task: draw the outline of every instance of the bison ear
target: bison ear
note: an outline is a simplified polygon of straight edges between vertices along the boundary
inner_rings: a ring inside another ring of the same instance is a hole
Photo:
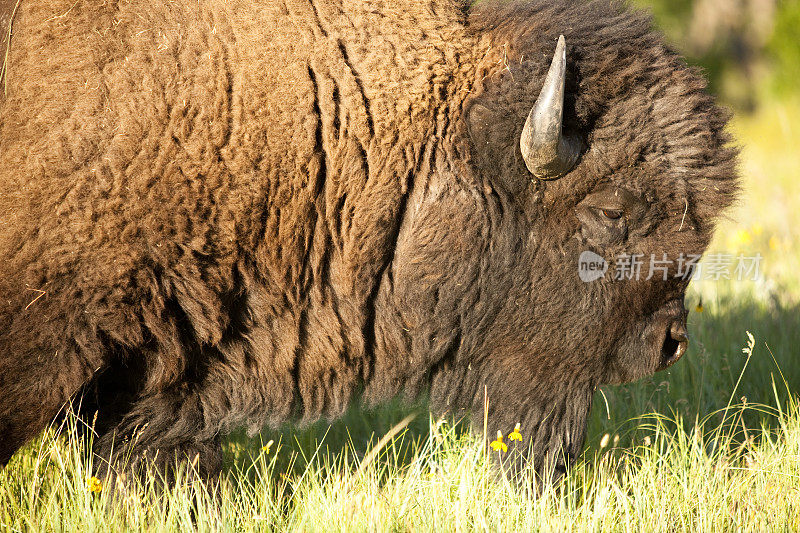
[[[527,168],[533,175],[542,180],[553,179],[563,176],[575,166],[582,149],[582,142],[578,137],[564,135],[562,131],[566,68],[566,46],[564,36],[560,35],[552,62],[540,93],[526,120],[520,139],[520,149]]]

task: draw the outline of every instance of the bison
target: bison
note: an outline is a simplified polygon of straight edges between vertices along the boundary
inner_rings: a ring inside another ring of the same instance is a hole
[[[485,401],[490,436],[522,423],[534,468],[564,470],[580,451],[595,387],[634,380],[669,366],[683,355],[687,345],[684,297],[692,264],[708,245],[716,220],[737,195],[736,154],[724,129],[728,116],[707,92],[702,76],[665,45],[647,17],[609,0],[468,1],[464,0],[204,0],[146,1],[2,0],[12,17],[0,117],[0,465],[70,405],[95,426],[94,452],[114,470],[135,471],[145,463],[170,471],[179,459],[197,458],[201,475],[211,478],[221,469],[220,437],[237,426],[255,432],[266,425],[337,416],[356,400],[370,403],[428,392],[433,410],[482,419]],[[621,257],[645,259],[641,272],[626,271]],[[648,257],[667,265],[654,275]]]

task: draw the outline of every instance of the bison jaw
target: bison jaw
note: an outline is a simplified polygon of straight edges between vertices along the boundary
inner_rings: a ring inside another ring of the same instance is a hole
[[[501,462],[505,471],[510,473],[515,481],[523,483],[532,481],[537,488],[557,482],[574,464],[582,452],[589,413],[591,409],[595,387],[589,383],[575,384],[562,383],[560,388],[573,389],[568,392],[561,391],[562,395],[539,403],[529,405],[516,413],[516,422],[493,423],[493,417],[498,420],[510,419],[490,407],[488,417],[488,438],[493,439],[498,430],[507,436],[518,422],[523,436],[523,441],[510,445],[507,454],[497,454],[495,458]],[[483,431],[482,427],[473,426],[479,431]],[[474,424],[483,423],[475,419]],[[508,417],[514,416],[511,412]]]
[[[577,390],[572,391],[553,401],[544,412],[539,408],[532,408],[522,423],[530,429],[530,448],[528,454],[522,458],[533,467],[539,480],[556,481],[567,472],[581,453],[585,437],[588,415],[590,411],[595,387],[587,383],[580,385],[572,384]]]

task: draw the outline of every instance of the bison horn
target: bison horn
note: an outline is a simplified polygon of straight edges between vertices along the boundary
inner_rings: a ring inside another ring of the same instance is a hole
[[[560,35],[553,59],[541,91],[527,118],[520,140],[521,153],[528,169],[536,177],[544,180],[557,178],[569,172],[574,166],[581,152],[581,141],[576,137],[562,135],[562,125],[564,101],[566,62],[566,46],[564,36]]]

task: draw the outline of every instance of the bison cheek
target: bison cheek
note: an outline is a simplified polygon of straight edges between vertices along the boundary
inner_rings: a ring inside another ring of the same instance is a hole
[[[603,382],[607,384],[620,384],[629,383],[650,375],[654,374],[658,367],[655,350],[651,348],[656,342],[656,336],[654,331],[643,331],[629,330],[622,339],[618,342],[614,352],[609,359]]]

